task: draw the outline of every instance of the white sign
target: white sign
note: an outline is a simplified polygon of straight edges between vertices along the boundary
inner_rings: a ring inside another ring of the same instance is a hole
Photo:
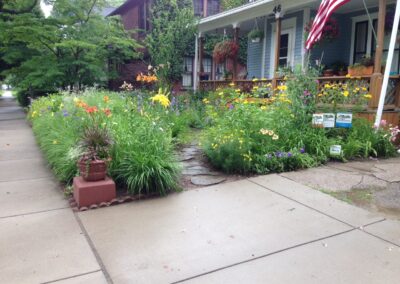
[[[312,121],[312,126],[315,127],[319,128],[323,128],[323,120],[324,118],[322,113],[320,114],[313,114]]]
[[[330,155],[335,156],[340,156],[342,152],[341,145],[333,145],[331,146],[330,147]]]
[[[326,128],[331,128],[335,127],[335,114],[333,113],[324,113],[323,116],[323,127]]]
[[[352,124],[352,113],[337,113],[336,123],[336,127],[343,128],[351,128]]]

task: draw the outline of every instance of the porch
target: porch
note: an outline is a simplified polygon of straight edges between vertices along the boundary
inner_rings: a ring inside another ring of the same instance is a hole
[[[382,71],[386,59],[390,36],[387,32],[388,18],[395,2],[390,0],[366,0],[368,14],[361,1],[352,1],[338,9],[333,16],[337,20],[339,31],[337,38],[329,42],[323,43],[316,47],[308,54],[304,48],[304,43],[306,36],[305,26],[312,21],[320,1],[311,0],[287,1],[280,1],[278,6],[276,1],[268,0],[261,0],[200,20],[194,70],[202,71],[202,49],[201,40],[205,33],[231,32],[234,40],[240,35],[248,33],[257,22],[262,28],[264,36],[259,42],[248,42],[247,67],[247,77],[240,76],[235,68],[235,58],[233,58],[233,80],[200,80],[196,75],[194,79],[194,89],[211,90],[228,86],[231,82],[235,82],[235,88],[246,90],[263,83],[271,83],[274,88],[279,84],[284,84],[277,73],[280,68],[293,68],[298,65],[315,64],[323,64],[326,69],[332,69],[341,64],[340,71],[347,70],[347,66],[360,62],[362,57],[371,57],[373,66],[372,73],[361,77],[368,85],[368,90],[372,97],[365,111],[373,113],[378,105],[383,76]],[[395,124],[399,122],[400,66],[400,43],[396,47],[394,59],[391,68],[390,86],[388,91],[384,109],[393,112]],[[354,80],[344,76],[331,76],[317,78],[321,85],[329,82],[344,83],[349,80]],[[253,78],[269,78],[260,80],[253,80]]]

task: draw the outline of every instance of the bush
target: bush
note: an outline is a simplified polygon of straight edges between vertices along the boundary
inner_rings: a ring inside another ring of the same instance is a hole
[[[122,96],[116,93],[96,91],[89,91],[80,96],[64,94],[45,97],[35,100],[30,111],[29,116],[32,121],[33,129],[39,144],[45,154],[57,177],[64,182],[69,182],[77,173],[77,144],[81,140],[83,127],[95,123],[106,126],[109,130],[114,142],[111,152],[111,161],[109,167],[109,173],[120,185],[125,186],[130,193],[135,194],[143,193],[150,194],[157,193],[163,195],[172,190],[178,190],[179,167],[174,157],[174,151],[173,134],[177,135],[186,130],[184,126],[177,127],[169,118],[174,118],[177,122],[176,113],[156,102],[152,103],[150,99],[151,93],[139,103],[137,97]],[[92,119],[94,114],[103,114],[96,119]]]

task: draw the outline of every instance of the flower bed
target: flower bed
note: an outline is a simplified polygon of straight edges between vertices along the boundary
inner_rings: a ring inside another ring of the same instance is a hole
[[[333,100],[343,103],[357,99],[363,105],[368,99],[368,91],[359,86],[346,86],[326,85],[324,90],[320,91],[315,77],[297,72],[287,78],[286,85],[277,86],[273,96],[265,100],[259,101],[249,100],[248,97],[258,97],[259,87],[247,92],[243,92],[233,86],[212,92],[206,100],[208,107],[208,115],[211,120],[211,127],[206,129],[202,143],[202,147],[212,163],[227,172],[252,173],[260,173],[279,172],[311,167],[324,163],[330,159],[339,159],[344,161],[349,159],[375,157],[387,157],[395,155],[396,150],[391,141],[391,133],[383,129],[376,131],[368,121],[356,118],[353,119],[353,127],[349,129],[337,128],[313,128],[311,122],[311,116],[317,109],[316,99],[326,99],[326,103],[331,104]],[[337,156],[332,156],[329,148],[334,145],[341,145],[343,151]],[[338,105],[333,101],[334,107]]]
[[[64,94],[40,98],[34,102],[29,114],[37,140],[56,176],[62,181],[68,183],[78,173],[77,164],[79,153],[78,145],[81,138],[84,127],[95,124],[100,127],[108,128],[114,142],[111,152],[111,160],[109,164],[109,174],[120,186],[126,188],[131,194],[165,194],[169,191],[178,189],[179,168],[173,154],[174,147],[179,138],[188,128],[193,116],[191,110],[182,110],[172,98],[172,102],[163,91],[156,94],[145,94],[128,92],[123,95],[116,93],[93,91],[89,91],[79,96]]]

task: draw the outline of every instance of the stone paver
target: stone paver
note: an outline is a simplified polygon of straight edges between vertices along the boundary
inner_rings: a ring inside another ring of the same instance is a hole
[[[80,217],[109,273],[115,283],[168,283],[248,259],[349,230],[351,227],[267,190],[251,182],[244,180],[176,194],[163,198],[79,213]]]
[[[50,281],[99,270],[100,268],[76,221],[70,208],[53,211],[0,219],[0,283],[38,283]]]
[[[306,185],[309,185],[317,189],[323,189],[333,191],[346,191],[350,189],[355,186],[359,185],[362,181],[362,175],[354,172],[340,171],[327,167],[319,167],[305,170],[283,173],[280,175],[295,181],[300,182]]]
[[[56,209],[60,208],[64,208],[69,206],[67,202],[61,193],[60,186],[53,178],[44,178],[42,179],[28,180],[22,181],[0,182],[0,217],[10,216]]]
[[[206,175],[208,176],[195,176],[191,178],[191,180],[192,184],[200,186],[208,186],[218,184],[223,182],[227,179],[225,177],[219,176],[212,176]]]
[[[283,177],[276,174],[269,175],[252,178],[250,180],[267,188],[303,204],[304,204],[355,227],[357,227],[372,223],[383,219],[385,219],[378,214],[372,213],[348,204],[316,190]]]
[[[331,284],[343,283],[362,284],[397,284],[400,278],[400,247],[390,250],[389,244],[357,230],[336,237],[319,241],[256,260],[183,282],[192,284],[199,283],[247,283],[258,284],[291,283],[318,284],[322,283]]]

